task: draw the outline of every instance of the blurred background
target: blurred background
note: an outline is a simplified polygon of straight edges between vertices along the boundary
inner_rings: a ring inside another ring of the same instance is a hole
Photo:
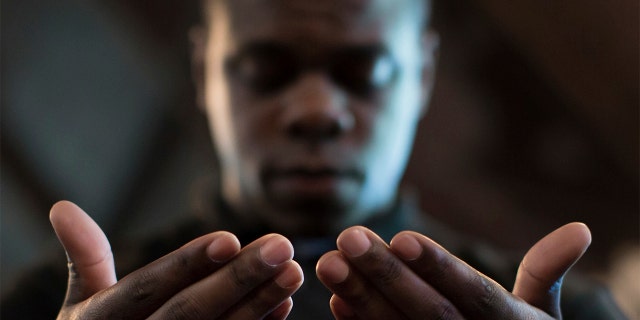
[[[522,252],[550,230],[570,221],[586,221],[593,233],[593,245],[576,267],[607,282],[631,316],[640,317],[639,105],[639,4],[637,0],[600,1],[474,0],[434,0],[433,23],[441,38],[437,82],[429,113],[422,122],[404,184],[417,191],[425,211],[459,229],[512,252]],[[188,29],[197,19],[195,1],[4,0],[1,5],[1,111],[0,288],[5,293],[20,272],[53,255],[63,254],[48,221],[48,210],[57,199],[71,199],[91,214],[112,238],[134,241],[160,228],[165,228],[190,210],[195,179],[213,173],[212,153],[204,115],[196,108],[190,75]]]

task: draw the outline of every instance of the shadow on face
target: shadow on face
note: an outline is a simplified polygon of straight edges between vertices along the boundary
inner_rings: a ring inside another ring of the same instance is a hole
[[[223,194],[226,200],[249,220],[261,220],[276,230],[287,231],[308,229],[337,230],[351,224],[360,223],[369,216],[385,211],[392,203],[410,151],[416,125],[424,111],[431,87],[435,38],[424,34],[425,15],[422,1],[250,1],[212,2],[209,11],[210,26],[201,45],[204,72],[200,86],[214,141],[221,160]]]

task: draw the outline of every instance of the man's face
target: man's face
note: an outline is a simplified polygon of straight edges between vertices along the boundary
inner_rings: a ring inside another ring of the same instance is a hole
[[[216,147],[220,157],[223,197],[247,220],[264,222],[275,231],[287,234],[308,234],[334,232],[387,209],[394,201],[398,184],[405,167],[417,124],[429,94],[433,61],[430,40],[422,35],[421,5],[416,0],[334,0],[312,1],[288,0],[234,0],[221,5],[224,10],[213,10],[204,53],[204,99]]]

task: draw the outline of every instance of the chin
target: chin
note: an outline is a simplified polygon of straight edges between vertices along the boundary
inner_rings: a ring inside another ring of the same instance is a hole
[[[270,220],[272,227],[280,232],[295,236],[321,236],[334,235],[338,233],[346,227],[346,223],[354,211],[352,205],[335,199],[319,198],[296,198],[289,201],[279,201],[275,203],[270,213]]]

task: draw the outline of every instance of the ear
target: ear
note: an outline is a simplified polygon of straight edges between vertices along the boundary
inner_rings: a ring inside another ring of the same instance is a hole
[[[196,94],[196,103],[199,109],[202,111],[206,110],[205,95],[205,61],[207,37],[207,29],[203,26],[191,27],[188,34],[191,45],[191,72]]]
[[[422,107],[421,112],[421,116],[425,115],[428,109],[431,96],[435,79],[436,66],[439,50],[439,36],[435,30],[430,29],[422,34],[422,42],[423,64],[421,74],[422,90],[421,103]]]

